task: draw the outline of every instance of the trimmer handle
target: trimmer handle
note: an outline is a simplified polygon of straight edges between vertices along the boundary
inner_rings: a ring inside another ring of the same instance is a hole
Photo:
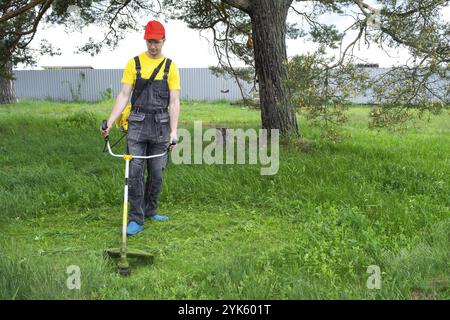
[[[174,139],[169,145],[167,149],[167,151],[171,151],[171,146],[175,146],[177,144],[177,140]]]
[[[107,120],[103,120],[102,123],[101,128],[103,131],[107,129],[108,128],[107,124]],[[108,140],[109,136],[107,136],[103,139]]]

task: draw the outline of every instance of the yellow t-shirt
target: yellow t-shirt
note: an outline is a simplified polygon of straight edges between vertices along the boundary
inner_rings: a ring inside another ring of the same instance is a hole
[[[152,59],[147,56],[146,52],[142,52],[139,56],[141,67],[141,77],[144,79],[149,79],[154,70],[161,62],[165,57],[162,57],[158,59]],[[136,68],[134,58],[131,58],[128,62],[125,68],[121,82],[122,83],[134,85],[136,80]],[[172,60],[169,71],[168,76],[168,82],[169,90],[180,90],[180,82],[179,71],[177,67]],[[163,64],[160,70],[156,76],[154,80],[161,80],[163,79],[165,64]]]

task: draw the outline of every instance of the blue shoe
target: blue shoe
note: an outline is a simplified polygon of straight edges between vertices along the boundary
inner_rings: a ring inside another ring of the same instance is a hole
[[[140,225],[137,222],[133,221],[132,221],[128,224],[127,229],[127,235],[134,235],[144,230],[144,226]]]
[[[164,221],[169,220],[169,217],[157,214],[152,216],[146,217],[146,219],[148,219],[156,221]]]

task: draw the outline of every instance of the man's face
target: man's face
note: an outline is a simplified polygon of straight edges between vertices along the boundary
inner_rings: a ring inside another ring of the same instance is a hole
[[[146,40],[147,48],[150,54],[155,56],[160,54],[162,50],[162,49],[165,39],[161,39],[163,40]]]

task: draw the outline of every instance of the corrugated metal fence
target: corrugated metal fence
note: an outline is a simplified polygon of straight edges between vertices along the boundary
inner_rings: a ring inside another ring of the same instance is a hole
[[[39,99],[62,100],[70,101],[74,100],[91,101],[96,101],[102,99],[102,93],[111,88],[113,97],[117,96],[120,90],[120,83],[123,73],[123,69],[63,69],[59,70],[49,70],[15,71],[15,90],[17,99]],[[234,101],[242,99],[240,91],[238,86],[233,78],[216,77],[208,68],[180,68],[181,90],[181,98],[188,100],[219,100],[224,99],[230,101]],[[249,94],[254,86],[247,83],[241,83],[245,94]]]
[[[121,77],[123,73],[123,69],[64,69],[60,70],[49,70],[15,71],[15,90],[17,99],[42,99],[71,101],[75,100],[88,101],[97,101],[102,99],[102,93],[111,88],[113,98],[119,93]],[[241,92],[234,78],[217,77],[207,68],[180,68],[181,88],[181,98],[187,100],[222,100],[234,101],[242,99]],[[353,95],[349,100],[354,103],[361,104],[368,104],[376,102],[372,90]],[[389,71],[388,67],[368,69],[369,79],[374,79]],[[448,80],[441,79],[437,83],[438,91],[445,92],[448,88]],[[240,81],[245,95],[251,95],[253,84]],[[429,98],[433,100],[434,96]]]

